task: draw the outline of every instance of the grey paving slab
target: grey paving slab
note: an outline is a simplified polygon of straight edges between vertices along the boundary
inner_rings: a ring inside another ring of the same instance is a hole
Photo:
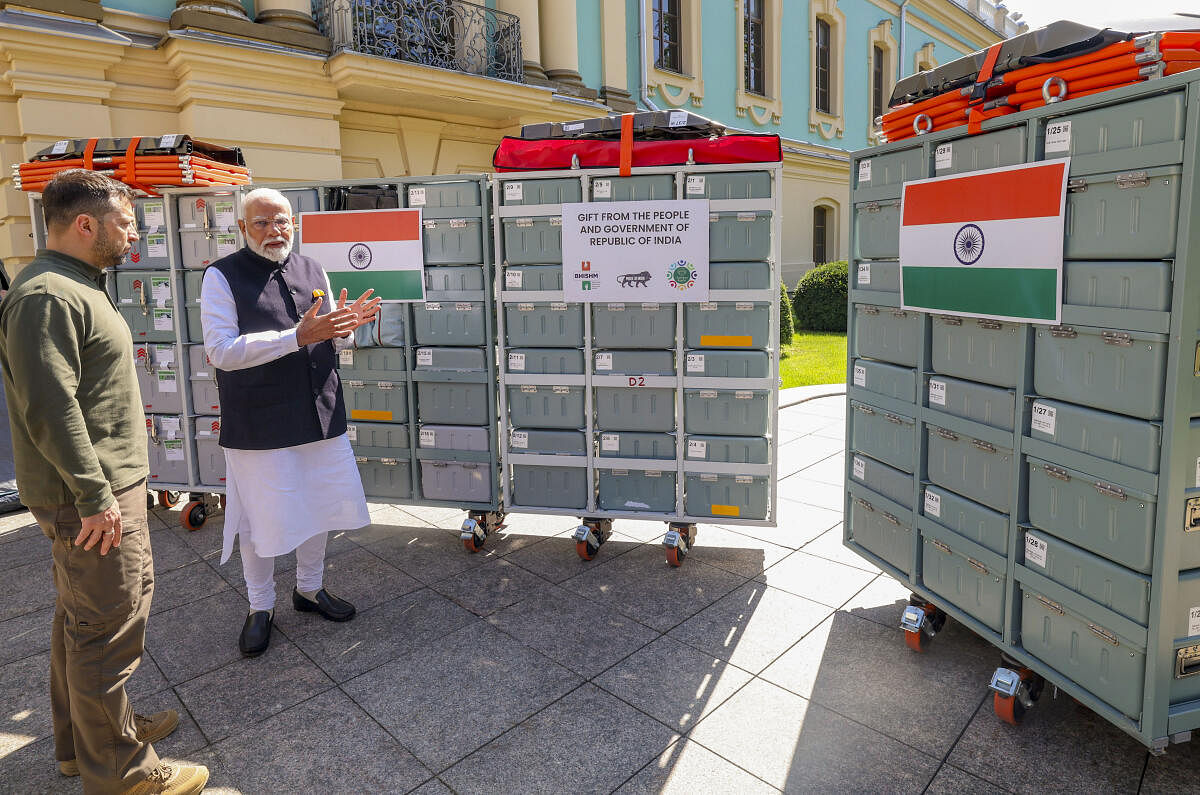
[[[547,588],[518,603],[505,608],[488,617],[489,623],[585,678],[591,678],[657,637],[657,632],[623,615],[607,605],[587,601],[562,588]]]
[[[725,529],[753,538],[759,539],[792,550],[800,548],[824,532],[842,521],[841,513],[811,505],[803,504],[780,498],[775,527],[747,525],[726,525]],[[705,536],[701,535],[699,542],[703,546]]]
[[[484,622],[475,622],[418,650],[344,684],[343,689],[427,767],[437,772],[476,750],[579,685],[581,678]]]
[[[48,549],[46,558],[9,569],[0,581],[0,621],[16,617],[54,605],[56,597],[51,570]]]
[[[993,795],[1012,791],[968,773],[948,764],[943,764],[926,790],[926,795],[970,795],[981,794]]]
[[[0,752],[0,792],[4,795],[27,795],[32,792],[50,795],[60,793],[74,795],[80,791],[79,779],[61,776],[57,767],[53,738],[47,737],[22,746],[8,753]]]
[[[467,515],[465,511],[459,508],[424,506],[397,506],[398,510],[415,517],[433,526],[447,529],[458,528]]]
[[[756,579],[777,588],[832,607],[839,607],[872,581],[876,575],[868,571],[812,555],[804,551],[797,551],[768,569]]]
[[[843,544],[843,526],[839,524],[802,547],[803,552],[811,555],[866,571],[875,574],[879,574],[879,569]]]
[[[613,521],[613,532],[618,532],[623,536],[629,537],[645,543],[659,541],[669,529],[667,523],[660,521],[651,521],[621,519]]]
[[[49,652],[29,657],[0,666],[0,759],[22,747],[52,734],[52,724],[49,693]]]
[[[821,461],[838,452],[844,448],[845,442],[843,437],[834,438],[808,435],[791,442],[780,445],[777,456],[779,477],[783,478],[800,471]]]
[[[42,561],[49,569],[51,558],[51,542],[36,525],[32,527],[18,528],[10,532],[7,537],[0,535],[0,571],[7,571],[17,567]]]
[[[266,653],[256,658],[240,658],[222,667],[177,686],[175,690],[192,717],[211,743],[240,732],[246,727],[264,720],[333,687],[334,682],[286,638],[276,633]]]
[[[428,781],[416,789],[412,791],[412,795],[454,795],[453,791],[439,779],[433,778]]]
[[[468,553],[463,546],[457,532],[439,528],[397,527],[394,533],[383,539],[367,546],[372,552],[410,576],[427,585],[484,564],[492,557],[488,553],[474,554]]]
[[[167,572],[201,560],[202,556],[182,539],[179,534],[168,529],[151,530],[150,535],[155,574],[159,576]]]
[[[925,655],[909,651],[900,632],[839,610],[762,672],[761,677],[934,757],[943,758],[971,720],[988,691],[987,685],[998,659],[993,647],[967,632],[948,630],[939,634]]]
[[[781,500],[788,503],[796,503],[820,507],[838,514],[839,520],[845,509],[845,501],[844,483],[832,477],[831,482],[821,482],[806,477],[806,469],[801,472],[780,480],[778,484],[778,493]]]
[[[221,667],[240,657],[237,639],[248,611],[248,602],[234,591],[227,590],[210,597],[159,613],[148,623],[146,644],[159,668],[171,684],[177,684]]]
[[[801,470],[790,477],[795,477],[841,488],[844,486],[846,473],[845,464],[845,456],[841,453],[833,453],[827,457]]]
[[[780,791],[698,744],[684,739],[672,745],[617,791],[618,795],[650,795],[657,792],[666,795],[692,795],[703,792],[707,795],[766,795]]]
[[[820,427],[813,431],[812,436],[825,437],[835,439],[844,439],[846,434],[846,424],[844,419],[838,419]]]
[[[50,608],[28,613],[0,622],[0,664],[5,664],[44,651],[48,651],[50,647],[50,635],[54,609]]]
[[[211,746],[195,760],[210,766],[210,789],[246,792],[291,792],[324,793],[404,792],[431,778],[431,774],[341,691],[332,689]]]
[[[445,597],[428,589],[422,589],[361,612],[353,620],[343,623],[326,622],[322,630],[306,634],[295,640],[298,646],[336,681],[343,682],[379,666],[397,657],[411,653],[475,620],[474,616]]]
[[[682,567],[674,568],[666,564],[663,548],[657,545],[643,545],[606,564],[564,582],[562,586],[583,597],[608,604],[628,616],[659,631],[666,631],[717,600],[744,582],[744,578],[698,561],[687,561]]]
[[[956,767],[990,781],[999,782],[1017,792],[1131,792],[1137,790],[1146,761],[1147,749],[1105,720],[1068,697],[1051,698],[1049,690],[1027,714],[1020,727],[1015,728],[1000,720],[994,713],[991,698],[984,701],[946,761]],[[1022,759],[1019,776],[1013,773],[1013,759]]]
[[[689,731],[701,718],[714,710],[753,678],[751,674],[725,661],[668,636],[661,637],[603,673],[594,680],[596,684],[646,713],[681,732]]]
[[[1182,795],[1196,793],[1200,756],[1193,745],[1194,739],[1185,745],[1170,746],[1164,756],[1148,756],[1140,791],[1146,793],[1178,793]]]
[[[419,527],[431,526],[403,513],[393,506],[379,506],[377,511],[373,505],[371,515],[373,522],[365,527],[346,532],[346,537],[358,545],[365,546],[388,539],[394,535],[398,528],[410,526]]]
[[[779,428],[807,435],[827,427],[834,422],[834,419],[826,416],[800,412],[794,408],[790,408],[779,413]]]
[[[907,605],[911,591],[906,585],[886,574],[880,574],[842,606],[843,610],[852,614],[875,622],[889,628],[898,629],[903,609]]]
[[[860,724],[769,683],[756,678],[691,730],[690,738],[785,792],[921,792],[935,775],[939,761]]]
[[[830,607],[757,582],[750,582],[740,587],[670,631],[669,636],[693,646],[709,654],[732,663],[752,673],[760,672],[831,614]]]
[[[441,779],[457,792],[503,792],[546,793],[611,791],[622,784],[659,754],[675,737],[672,731],[611,695],[589,684],[585,684],[493,741],[440,775]]]
[[[155,585],[151,605],[151,616],[231,589],[231,585],[204,561],[198,559],[187,565],[155,575]]]
[[[732,527],[707,524],[698,526],[696,543],[689,551],[687,560],[703,562],[747,578],[754,577],[790,553],[790,549],[760,538],[748,532],[741,532],[752,528]],[[776,528],[766,528],[774,533]]]
[[[26,537],[32,533],[42,534],[31,514],[26,510],[20,510],[11,513],[0,515],[0,544],[6,543]]]
[[[576,542],[570,536],[560,535],[545,539],[535,544],[517,551],[505,558],[550,582],[559,583],[608,564],[641,545],[637,540],[614,531],[608,541],[603,544],[592,561],[586,561],[579,557],[576,551]]]
[[[836,419],[845,417],[846,409],[846,397],[842,386],[843,394],[825,396],[799,403],[789,408],[789,412],[825,417]]]
[[[503,559],[497,559],[434,583],[432,588],[477,615],[486,616],[511,605],[551,589],[551,584],[537,575],[515,564]]]

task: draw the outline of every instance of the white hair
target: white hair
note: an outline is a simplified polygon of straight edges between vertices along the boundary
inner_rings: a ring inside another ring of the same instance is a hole
[[[242,199],[242,213],[244,219],[246,208],[252,204],[261,201],[268,201],[274,203],[281,204],[291,209],[291,205],[286,196],[279,191],[271,188],[256,188],[245,194]]]

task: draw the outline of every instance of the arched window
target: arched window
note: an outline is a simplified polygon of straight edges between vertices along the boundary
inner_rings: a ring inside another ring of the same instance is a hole
[[[813,208],[812,234],[813,246],[813,263],[819,265],[828,261],[828,241],[830,221],[830,209],[822,205],[818,205]]]
[[[818,18],[816,22],[816,34],[815,38],[816,58],[814,74],[814,103],[817,110],[824,113],[832,113],[831,97],[832,93],[832,81],[831,66],[832,52],[831,29],[829,22],[822,18]]]

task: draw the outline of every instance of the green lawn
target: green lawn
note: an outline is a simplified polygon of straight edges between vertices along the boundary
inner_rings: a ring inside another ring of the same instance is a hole
[[[780,374],[783,388],[821,384],[844,383],[846,378],[847,359],[846,350],[846,334],[835,332],[815,332],[797,331],[791,344],[783,346],[781,353]]]

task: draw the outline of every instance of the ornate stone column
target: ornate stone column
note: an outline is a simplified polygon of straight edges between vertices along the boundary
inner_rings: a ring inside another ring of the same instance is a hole
[[[312,18],[307,0],[256,0],[257,21],[251,21],[238,0],[176,0],[176,8],[168,23],[172,29],[195,29],[266,41],[298,49],[329,53],[332,45],[328,38],[320,34]]]
[[[523,65],[526,81],[535,85],[550,85],[551,82],[543,69],[539,21],[539,0],[497,0],[497,9],[517,16],[520,23]]]
[[[319,33],[318,28],[312,16],[312,3],[308,0],[255,0],[256,22],[308,33]]]
[[[562,92],[590,99],[597,98],[597,92],[585,86],[579,73],[577,16],[575,3],[562,0],[539,0],[542,61],[546,75],[557,84]]]
[[[626,17],[624,0],[602,0],[601,11],[602,39],[602,84],[599,98],[617,112],[629,112],[636,109],[636,103],[628,90],[628,78],[626,44]]]
[[[103,11],[100,0],[21,0],[17,2],[7,2],[0,0],[0,8],[17,7],[51,12],[97,22],[103,18]]]

